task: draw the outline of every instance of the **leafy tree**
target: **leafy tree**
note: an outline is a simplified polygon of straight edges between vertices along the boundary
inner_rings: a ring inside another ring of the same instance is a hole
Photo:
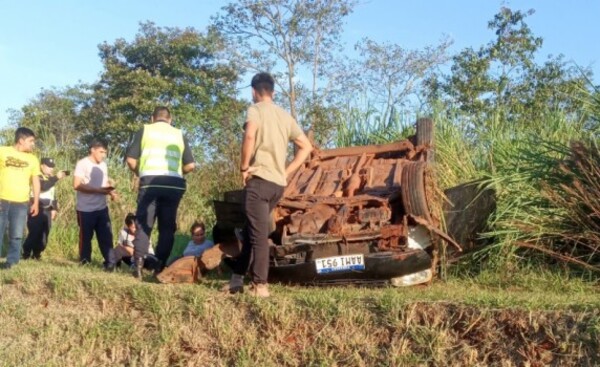
[[[84,85],[62,88],[44,89],[34,98],[25,105],[19,111],[13,110],[10,117],[10,125],[14,127],[23,126],[29,127],[36,132],[38,148],[44,151],[58,146],[64,149],[75,146],[81,137],[77,127],[81,124],[80,110],[88,103],[90,96],[89,86]]]
[[[372,104],[381,106],[381,121],[386,124],[392,117],[394,112],[406,107],[414,100],[410,97],[417,97],[421,90],[422,82],[440,65],[448,61],[447,50],[452,43],[449,39],[443,39],[437,46],[427,46],[421,50],[407,50],[396,44],[392,44],[385,42],[381,43],[365,38],[356,44],[355,49],[361,54],[358,59],[351,62],[343,79],[339,82],[345,85],[344,90],[349,91],[355,90],[366,91],[368,97]],[[351,96],[355,93],[347,93]]]
[[[86,131],[88,135],[102,135],[123,146],[133,131],[137,130],[142,122],[147,122],[155,105],[166,105],[171,108],[176,125],[185,129],[193,140],[211,146],[218,140],[221,125],[233,119],[243,109],[243,104],[235,99],[235,85],[238,79],[238,72],[232,65],[216,58],[216,53],[223,47],[223,43],[215,33],[202,34],[192,28],[161,28],[150,22],[141,23],[139,32],[132,42],[120,38],[112,44],[104,43],[99,46],[100,55],[104,68],[100,81],[95,84],[93,100],[82,112],[87,122]]]
[[[523,117],[534,119],[548,111],[560,108],[569,112],[576,111],[580,105],[575,94],[584,84],[585,74],[564,62],[562,56],[555,57],[540,65],[535,62],[535,56],[543,44],[542,38],[535,36],[524,20],[534,14],[533,10],[522,12],[503,7],[488,24],[488,28],[495,30],[496,39],[478,49],[467,48],[453,57],[450,75],[442,78],[429,80],[430,99],[443,98],[464,112],[480,121],[511,121]]]
[[[327,80],[330,67],[334,62],[334,53],[340,49],[340,38],[344,18],[352,12],[356,0],[241,0],[229,4],[222,8],[222,13],[214,17],[214,29],[226,38],[228,44],[227,53],[234,61],[248,72],[269,71],[273,74],[293,117],[300,120],[305,126],[312,125],[316,130],[323,131],[327,129],[321,126],[334,114],[326,104]],[[310,81],[305,82],[306,74],[310,75]]]

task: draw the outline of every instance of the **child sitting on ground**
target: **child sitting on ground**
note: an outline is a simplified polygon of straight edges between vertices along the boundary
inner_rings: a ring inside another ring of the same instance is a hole
[[[112,259],[116,265],[122,261],[130,265],[131,263],[131,258],[134,253],[134,248],[133,241],[135,237],[136,230],[135,217],[134,213],[128,213],[125,219],[125,225],[119,232],[117,246],[112,251]],[[152,245],[149,248],[149,254],[154,254]]]

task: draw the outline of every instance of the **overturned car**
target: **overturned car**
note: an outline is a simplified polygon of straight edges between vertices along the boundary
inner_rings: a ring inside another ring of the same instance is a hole
[[[439,229],[440,218],[435,215],[442,209],[441,199],[436,199],[430,163],[433,159],[433,121],[429,119],[418,119],[415,135],[405,140],[386,144],[333,149],[314,152],[306,163],[291,175],[283,196],[272,214],[269,282],[308,284],[367,283],[390,282],[395,285],[409,285],[427,282],[433,277],[439,241],[445,241],[460,250],[459,245]],[[223,200],[214,201],[217,222],[213,231],[215,243],[239,245],[234,230],[244,225],[242,191],[226,192]]]

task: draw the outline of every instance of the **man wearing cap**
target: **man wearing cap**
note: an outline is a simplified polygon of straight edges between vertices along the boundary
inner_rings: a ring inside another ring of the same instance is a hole
[[[240,169],[244,186],[244,212],[246,219],[241,253],[234,265],[231,280],[223,289],[231,293],[243,292],[243,277],[249,270],[252,282],[251,294],[260,297],[270,297],[267,283],[269,264],[269,240],[270,214],[283,194],[288,175],[302,165],[313,149],[312,145],[295,120],[289,113],[273,103],[275,81],[269,73],[258,73],[251,80],[253,104],[248,108],[246,118],[242,143]],[[290,141],[298,148],[291,162],[286,166],[287,149]]]
[[[135,277],[141,278],[144,259],[148,255],[149,242],[155,219],[158,223],[158,238],[155,254],[159,261],[155,268],[155,272],[160,272],[166,263],[173,246],[178,206],[186,189],[186,182],[183,176],[195,169],[195,162],[187,140],[180,129],[173,127],[170,111],[167,107],[161,106],[155,108],[151,118],[151,123],[145,125],[134,135],[133,140],[126,153],[127,166],[139,177],[139,188],[137,200],[136,223],[136,232],[134,242]]]
[[[40,167],[41,171],[41,175],[39,175],[40,182],[39,213],[37,216],[28,215],[27,223],[28,233],[27,237],[23,245],[23,253],[22,258],[27,259],[31,258],[39,260],[41,257],[41,253],[45,250],[51,225],[57,213],[58,207],[55,197],[55,185],[59,180],[67,175],[69,171],[59,171],[54,175],[55,162],[53,158],[42,158]]]
[[[33,131],[25,127],[18,127],[15,132],[14,146],[0,147],[0,253],[2,248],[5,229],[8,227],[9,246],[6,261],[2,267],[9,268],[15,265],[21,259],[21,245],[28,212],[33,216],[38,215],[38,205],[40,189],[39,175],[40,167],[38,159],[32,152],[35,145],[35,135]],[[30,189],[34,193],[30,204]]]

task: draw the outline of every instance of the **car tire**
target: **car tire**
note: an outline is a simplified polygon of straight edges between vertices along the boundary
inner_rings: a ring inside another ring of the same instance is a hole
[[[416,145],[433,145],[434,129],[433,120],[429,118],[418,118],[416,125]]]
[[[428,162],[432,162],[434,159],[434,152],[433,148],[434,142],[434,124],[432,119],[428,118],[421,118],[417,120],[416,127],[416,145],[420,146],[424,145],[430,148],[426,152],[425,160]]]
[[[429,208],[427,204],[426,185],[426,162],[410,162],[405,164],[402,171],[401,190],[402,200],[405,212],[408,214],[421,217],[431,222],[431,217]]]

